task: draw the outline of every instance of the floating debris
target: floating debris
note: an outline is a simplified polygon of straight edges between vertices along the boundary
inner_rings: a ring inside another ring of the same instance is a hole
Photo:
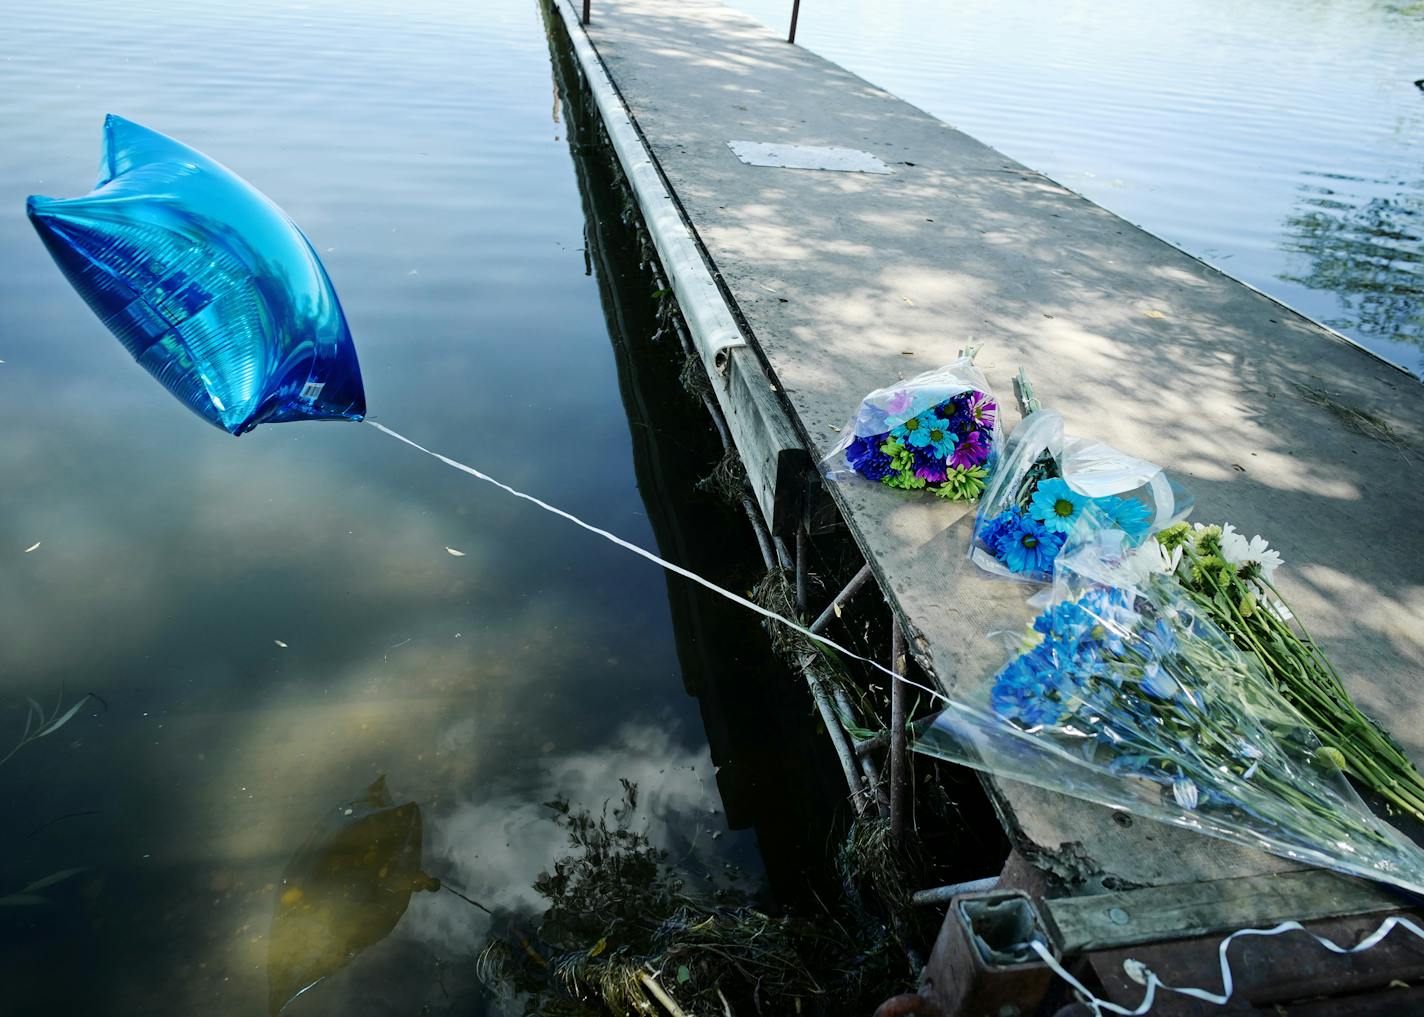
[[[355,799],[329,814],[290,860],[277,889],[268,949],[269,1011],[274,1016],[317,983],[350,963],[357,955],[389,934],[404,915],[413,891],[440,889],[440,882],[420,871],[423,826],[419,805],[413,801],[395,806],[382,775]]]
[[[42,542],[36,541],[35,543],[25,549],[23,553],[27,554],[31,553],[36,550],[40,547]]]
[[[465,557],[466,553],[448,546],[445,549],[450,556],[457,557]]]

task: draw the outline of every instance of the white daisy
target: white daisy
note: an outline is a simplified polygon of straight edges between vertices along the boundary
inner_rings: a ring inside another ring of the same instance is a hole
[[[1226,561],[1238,569],[1248,564],[1258,565],[1262,578],[1269,583],[1273,574],[1281,564],[1280,553],[1270,548],[1268,542],[1258,534],[1248,540],[1244,535],[1237,532],[1231,524],[1225,524],[1222,528],[1221,542],[1222,554]]]
[[[1174,573],[1184,550],[1180,546],[1168,552],[1154,537],[1147,540],[1122,561],[1123,574],[1128,583],[1140,588],[1149,585],[1153,575]]]

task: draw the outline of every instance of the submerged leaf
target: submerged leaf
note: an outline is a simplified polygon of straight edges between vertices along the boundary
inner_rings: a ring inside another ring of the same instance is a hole
[[[42,737],[55,732],[71,720],[89,699],[90,695],[86,694],[63,714],[45,726],[36,733],[35,738]]]
[[[51,886],[80,873],[87,871],[87,867],[76,867],[58,871],[48,876],[29,884],[20,891],[21,894],[29,894],[41,889]]]
[[[0,907],[13,906],[31,906],[48,905],[53,902],[44,897],[30,894],[16,893],[0,898]]]
[[[412,891],[440,886],[420,871],[423,820],[416,802],[395,805],[381,776],[361,796],[331,811],[289,862],[277,890],[268,948],[269,1010],[275,1016],[296,998],[390,933],[406,911]]]

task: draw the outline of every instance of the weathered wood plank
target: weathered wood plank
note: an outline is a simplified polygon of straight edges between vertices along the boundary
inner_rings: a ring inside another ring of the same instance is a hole
[[[795,431],[771,381],[752,352],[746,349],[730,349],[725,377],[713,380],[713,389],[746,469],[748,478],[764,517],[776,533],[786,536],[793,531],[795,518],[801,507],[803,493],[801,479],[810,465],[810,457]]]
[[[1269,927],[1286,920],[1304,921],[1390,911],[1404,906],[1400,897],[1368,882],[1317,869],[1303,869],[1266,875],[1154,887],[1092,895],[1047,900],[1042,903],[1059,936],[1064,954],[1123,947],[1170,939],[1185,939],[1247,928]]]

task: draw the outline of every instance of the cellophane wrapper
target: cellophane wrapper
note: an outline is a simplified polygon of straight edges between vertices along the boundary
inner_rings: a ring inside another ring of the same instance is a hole
[[[963,356],[938,368],[868,393],[841,430],[841,437],[822,462],[825,477],[839,482],[857,478],[912,490],[926,490],[959,500],[976,498],[990,479],[1003,447],[998,404],[984,375],[969,356]],[[956,400],[965,405],[969,418],[941,422],[951,424],[952,440],[943,444],[938,456],[932,443],[913,445],[901,434],[897,438],[918,465],[909,486],[894,482],[889,457],[880,453],[881,444],[910,421],[922,421],[934,416],[935,409]],[[951,484],[965,482],[962,474],[965,469],[977,471],[964,489],[951,489]],[[944,477],[936,468],[937,464],[955,464]]]
[[[1155,543],[1135,550],[1128,535],[1096,521],[1079,526],[1060,558],[1052,586],[1034,599],[1041,611],[1028,631],[1011,635],[1012,657],[978,688],[917,728],[912,744],[915,751],[1289,858],[1424,893],[1424,852],[1368,809],[1341,773],[1339,752],[1323,747],[1305,719],[1276,692],[1257,661],[1241,653],[1162,569]]]
[[[1157,464],[1126,454],[1104,443],[1065,435],[1063,417],[1054,410],[1039,410],[1023,418],[1008,437],[1003,454],[979,502],[970,556],[977,565],[996,576],[1037,583],[1051,580],[1054,562],[1087,508],[1092,507],[1096,515],[1127,534],[1135,543],[1187,516],[1194,499]]]

